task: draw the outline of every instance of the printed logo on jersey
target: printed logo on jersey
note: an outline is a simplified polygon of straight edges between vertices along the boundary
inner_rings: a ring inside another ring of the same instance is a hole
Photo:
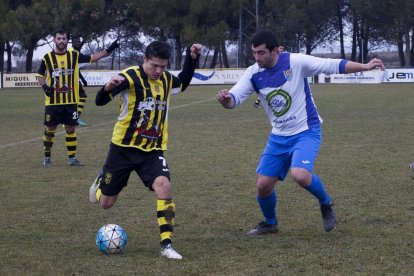
[[[72,91],[75,89],[67,84],[64,81],[60,87],[60,81],[61,77],[66,76],[72,76],[75,70],[71,69],[59,68],[55,68],[53,72],[52,71],[52,76],[55,80],[54,90],[57,92],[63,93],[67,93]],[[64,61],[62,65],[63,67],[64,63]],[[62,80],[63,81],[63,77]]]
[[[149,97],[144,101],[139,102],[139,104],[137,110],[140,111],[151,111],[156,109],[159,110],[165,110],[166,105],[166,101],[162,100],[155,100],[154,98],[150,97]]]
[[[285,77],[286,81],[290,81],[292,78],[293,73],[292,75],[292,69],[287,69],[289,70],[286,70],[283,72]]]
[[[274,115],[274,116],[278,117],[282,116],[287,113],[291,106],[292,101],[291,97],[286,91],[279,89],[280,90],[275,90],[269,93],[266,97],[268,103]]]
[[[150,110],[150,111],[155,109],[155,102],[154,98],[150,97],[145,100],[147,101],[140,102],[138,107],[138,111],[141,111]]]
[[[157,121],[150,122],[151,113],[157,110],[162,111],[166,109],[166,101],[162,100],[157,100],[149,96],[145,101],[140,102],[136,110],[143,112],[138,121],[134,125],[137,135],[150,140],[158,140],[161,136],[161,132]],[[149,129],[148,128],[149,125],[153,125]]]
[[[51,115],[50,114],[46,114],[45,120],[48,122],[51,120]]]

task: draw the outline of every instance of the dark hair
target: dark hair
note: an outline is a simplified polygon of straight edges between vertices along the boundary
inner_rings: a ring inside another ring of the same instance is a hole
[[[279,46],[279,43],[276,36],[273,31],[272,31],[268,29],[263,29],[265,30],[260,30],[256,32],[253,36],[251,40],[253,47],[256,47],[260,45],[265,44],[267,49],[271,51],[275,48]]]
[[[56,35],[59,34],[66,34],[66,35],[69,39],[68,31],[66,31],[66,30],[62,28],[57,30],[54,32],[54,38],[56,38]]]
[[[145,52],[145,57],[150,58],[154,57],[163,59],[168,60],[171,56],[171,47],[166,43],[162,41],[155,41],[151,43],[146,47]]]

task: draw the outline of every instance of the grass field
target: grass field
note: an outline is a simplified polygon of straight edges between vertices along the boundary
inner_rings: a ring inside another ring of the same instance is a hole
[[[327,233],[323,231],[318,204],[314,198],[287,178],[278,188],[278,205],[279,233],[256,238],[245,238],[244,232],[262,219],[255,198],[255,168],[270,131],[269,124],[263,111],[252,108],[253,97],[236,110],[224,110],[214,99],[219,86],[193,86],[185,93],[174,97],[171,102],[169,147],[166,156],[171,170],[174,198],[177,208],[174,246],[185,258],[178,261],[157,258],[159,238],[154,195],[145,189],[136,175],[132,175],[128,186],[112,209],[102,210],[88,202],[89,187],[106,156],[114,122],[118,112],[118,102],[97,108],[93,101],[98,88],[88,88],[88,100],[83,118],[90,126],[78,129],[78,158],[86,163],[86,167],[74,168],[67,166],[63,129],[59,128],[52,154],[53,166],[49,169],[42,168],[43,99],[41,89],[0,89],[0,169],[0,225],[0,275],[300,275],[414,275],[414,172],[409,171],[408,164],[414,161],[414,85],[313,85],[313,94],[324,122],[324,139],[315,169],[325,183],[327,190],[335,199],[338,223],[334,231]],[[95,234],[106,223],[121,224],[129,235],[125,254],[108,256],[99,253],[95,243]]]

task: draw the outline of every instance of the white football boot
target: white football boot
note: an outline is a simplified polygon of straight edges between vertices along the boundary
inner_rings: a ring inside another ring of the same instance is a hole
[[[167,245],[161,247],[159,254],[160,257],[165,257],[169,259],[182,259],[182,255],[181,255],[173,249],[171,244],[167,244]]]

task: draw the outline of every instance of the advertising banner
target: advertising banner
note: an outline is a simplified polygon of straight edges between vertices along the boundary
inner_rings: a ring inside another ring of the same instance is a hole
[[[22,87],[39,87],[38,81],[37,80],[36,73],[13,73],[9,74],[5,73],[2,76],[2,86],[3,88]]]
[[[371,71],[359,72],[347,74],[331,74],[333,75],[320,74],[318,78],[320,84],[321,83],[333,83],[352,84],[350,83],[359,84],[376,84],[381,83],[382,77],[382,71],[380,70],[373,70]]]
[[[382,74],[382,82],[385,83],[401,83],[414,82],[414,69],[406,68],[401,68],[399,69],[386,69]]]

